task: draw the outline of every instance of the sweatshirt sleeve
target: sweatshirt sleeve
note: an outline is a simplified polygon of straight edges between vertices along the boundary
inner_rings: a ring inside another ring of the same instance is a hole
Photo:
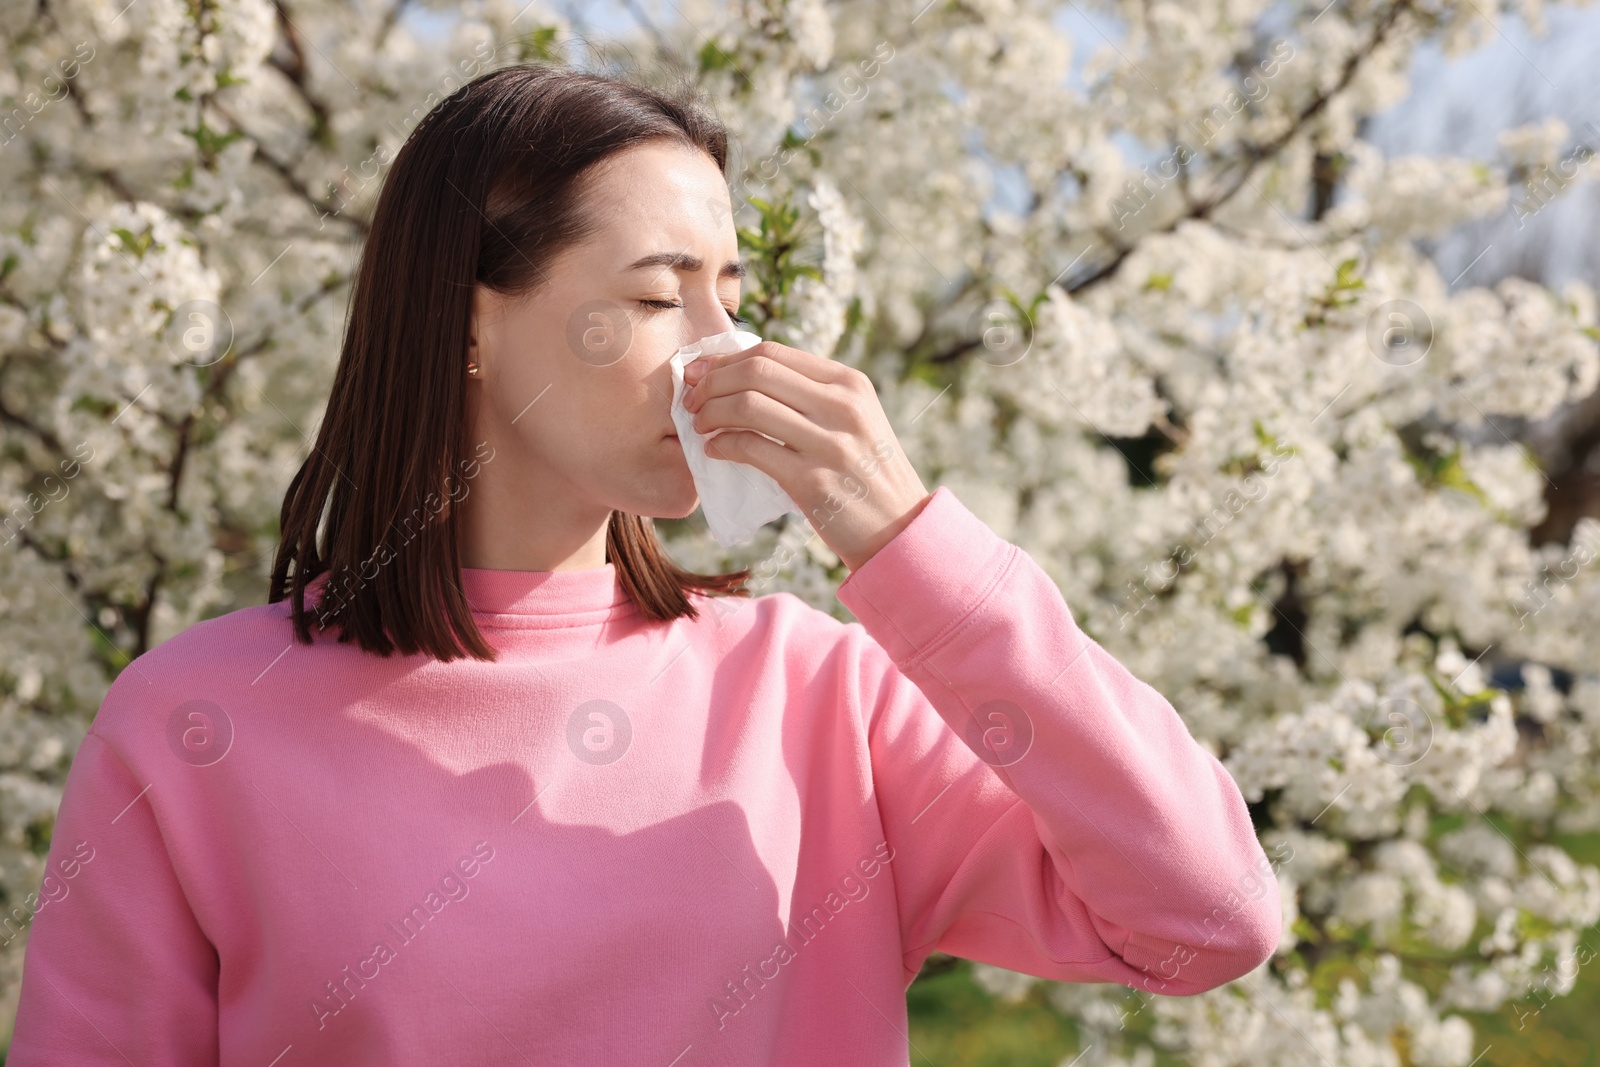
[[[55,825],[39,899],[26,946],[16,1022],[6,1067],[87,1067],[91,1065],[162,1064],[171,1067],[199,1067],[218,1063],[217,954],[194,918],[172,866],[152,808],[148,783],[138,782],[108,742],[91,728],[72,761]]]
[[[836,593],[870,639],[859,642],[859,678],[879,814],[892,860],[908,984],[933,950],[1059,981],[1114,982],[1165,995],[1194,995],[1248,974],[1272,956],[1280,936],[1279,890],[1236,783],[1214,756],[1193,739],[1172,705],[1081,632],[1054,582],[1025,551],[999,537],[946,487],[937,488],[908,526],[843,581]]]

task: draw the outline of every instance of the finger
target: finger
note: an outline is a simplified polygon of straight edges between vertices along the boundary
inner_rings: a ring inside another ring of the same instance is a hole
[[[692,416],[692,425],[700,434],[741,429],[755,430],[784,442],[787,447],[814,457],[821,455],[821,447],[830,436],[830,432],[799,411],[763,393],[752,390],[742,390],[734,394],[713,398],[705,402]]]
[[[707,369],[701,380],[716,369],[733,366],[757,357],[772,360],[815,382],[825,385],[843,384],[852,369],[833,360],[769,340],[737,352],[697,357]]]
[[[837,407],[841,387],[823,385],[783,364],[769,359],[751,359],[720,367],[705,374],[685,399],[686,408],[692,413],[700,412],[707,404],[720,398],[734,397],[747,392],[761,394],[798,412],[815,422],[836,429],[844,427],[833,408]]]
[[[808,461],[789,448],[769,440],[758,433],[747,430],[728,430],[706,442],[706,453],[713,458],[748,464],[768,475],[782,486],[791,485],[809,465]]]

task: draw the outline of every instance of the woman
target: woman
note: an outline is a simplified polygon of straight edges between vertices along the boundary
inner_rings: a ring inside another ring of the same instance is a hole
[[[48,861],[55,892],[32,928],[10,1067],[44,1064],[906,1064],[905,988],[936,949],[1059,981],[1117,982],[1163,995],[1192,995],[1253,971],[1280,940],[1279,894],[1236,785],[1163,699],[1084,635],[1046,573],[941,487],[930,494],[904,455],[866,377],[826,359],[772,342],[691,365],[685,406],[722,456],[767,472],[811,516],[850,572],[837,594],[860,622],[844,624],[785,592],[751,599],[737,575],[690,575],[667,560],[648,519],[689,515],[698,499],[671,417],[671,357],[680,346],[737,325],[741,274],[726,185],[726,135],[692,100],[569,69],[508,67],[463,87],[420,123],[392,165],[363,255],[341,360],[317,444],[287,491],[269,602],[201,623],[139,658],[117,678],[71,768]]]

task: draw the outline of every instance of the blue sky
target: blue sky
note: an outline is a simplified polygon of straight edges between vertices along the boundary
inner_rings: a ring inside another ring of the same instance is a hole
[[[1571,130],[1569,145],[1583,140],[1600,149],[1600,65],[1592,59],[1600,50],[1600,7],[1574,8],[1551,5],[1544,10],[1548,33],[1535,38],[1519,19],[1506,17],[1498,28],[1488,29],[1484,44],[1464,55],[1449,59],[1432,46],[1417,52],[1409,97],[1372,121],[1367,136],[1390,156],[1422,152],[1494,159],[1500,131],[1554,115],[1561,117]],[[1555,285],[1577,276],[1600,288],[1600,242],[1593,240],[1600,222],[1600,185],[1582,183],[1519,228],[1510,217],[1465,228],[1428,246],[1444,274],[1459,286],[1487,284],[1513,271]],[[556,5],[589,33],[628,38],[638,25],[624,2],[568,2]],[[1074,79],[1082,60],[1118,33],[1113,23],[1088,20],[1079,4],[1063,3],[1057,23],[1074,38]],[[457,17],[453,11],[428,11],[412,7],[405,20],[424,36],[445,35]],[[639,0],[640,7],[660,26],[673,22],[675,8],[659,0]],[[997,202],[1009,199],[1003,180]],[[1588,165],[1600,170],[1600,157]]]

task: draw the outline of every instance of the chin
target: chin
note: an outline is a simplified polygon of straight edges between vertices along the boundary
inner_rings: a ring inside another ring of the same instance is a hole
[[[664,470],[660,464],[647,472],[628,495],[631,499],[619,509],[633,514],[664,519],[682,519],[692,514],[699,505],[698,494],[687,464],[680,456],[677,462],[667,465]]]

